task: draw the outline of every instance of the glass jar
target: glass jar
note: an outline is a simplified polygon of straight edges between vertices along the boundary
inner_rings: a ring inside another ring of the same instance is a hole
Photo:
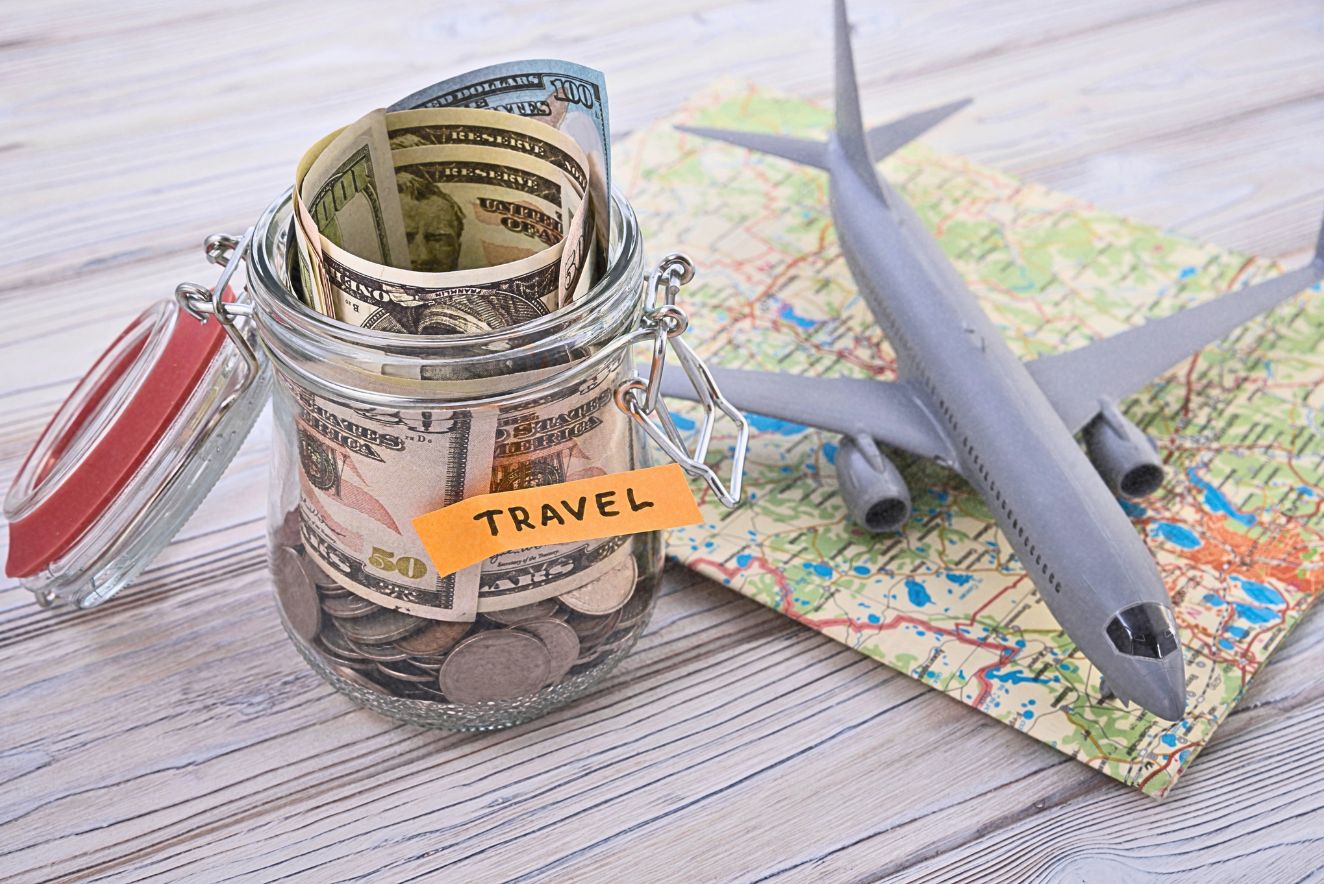
[[[249,289],[255,301],[259,335],[273,369],[274,433],[269,521],[271,567],[284,626],[308,664],[337,689],[383,714],[414,724],[460,729],[499,728],[532,718],[585,692],[618,665],[648,623],[661,573],[665,545],[660,531],[516,550],[440,580],[429,571],[427,555],[401,515],[418,515],[473,494],[543,485],[648,467],[653,460],[643,431],[615,401],[615,389],[634,375],[629,346],[618,346],[639,324],[646,305],[641,241],[634,214],[619,196],[613,208],[612,253],[607,271],[590,293],[562,310],[517,327],[475,335],[409,336],[351,326],[309,310],[290,289],[286,246],[291,217],[288,200],[272,207],[257,225],[249,262]],[[477,616],[449,618],[476,600]]]
[[[737,500],[748,424],[722,397],[682,337],[687,321],[673,299],[693,268],[680,256],[667,256],[645,280],[641,235],[629,203],[613,192],[608,269],[590,291],[567,307],[514,327],[481,334],[410,336],[349,325],[309,310],[290,287],[291,196],[286,191],[243,237],[211,236],[206,255],[224,268],[215,286],[181,284],[174,306],[159,304],[144,313],[116,340],[65,402],[30,453],[5,502],[11,537],[8,571],[43,602],[92,607],[117,593],[168,543],[234,455],[270,391],[274,426],[268,517],[269,563],[282,623],[305,661],[336,689],[380,713],[411,724],[467,730],[503,727],[533,718],[584,693],[620,663],[648,623],[661,574],[665,546],[659,530],[509,551],[440,579],[408,521],[472,495],[546,485],[649,467],[654,460],[647,438],[731,506]],[[658,397],[667,353],[672,351],[705,402],[697,452],[690,453]],[[718,411],[736,420],[739,431],[729,490],[702,461]],[[635,375],[635,345],[652,350],[646,377]],[[237,293],[229,287],[240,266],[247,266],[247,286]]]

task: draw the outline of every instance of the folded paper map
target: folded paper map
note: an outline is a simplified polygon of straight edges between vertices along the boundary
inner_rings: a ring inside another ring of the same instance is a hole
[[[1153,796],[1166,794],[1244,693],[1252,677],[1318,596],[1324,580],[1320,511],[1324,504],[1324,302],[1318,285],[1177,368],[1124,405],[1128,416],[1154,436],[1167,459],[1168,481],[1159,494],[1125,506],[1155,555],[1173,598],[1182,637],[1190,697],[1186,718],[1174,724],[1099,696],[1097,674],[1054,621],[976,493],[950,471],[893,451],[914,497],[914,514],[904,533],[877,536],[849,522],[833,473],[838,438],[816,430],[755,415],[746,475],[747,503],[732,514],[705,500],[705,523],[671,532],[670,551],[699,572]],[[727,85],[619,145],[616,162],[652,251],[686,251],[699,273],[682,295],[701,354],[722,365],[814,375],[895,378],[893,351],[857,294],[833,232],[823,172],[675,132],[677,122],[821,138],[831,123],[831,110],[747,88]],[[1164,232],[974,163],[912,144],[879,165],[931,228],[1016,352],[1026,359],[1071,348],[1274,273],[1275,265]],[[695,413],[677,403],[678,421]]]

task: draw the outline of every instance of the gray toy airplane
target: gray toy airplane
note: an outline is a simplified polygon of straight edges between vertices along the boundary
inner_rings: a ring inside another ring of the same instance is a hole
[[[867,131],[862,124],[845,4],[836,3],[836,129],[825,142],[733,131],[680,127],[686,131],[827,170],[832,214],[843,253],[864,300],[896,350],[899,381],[827,378],[724,369],[712,372],[724,395],[742,409],[843,434],[836,461],[840,491],[854,520],[872,532],[898,531],[910,517],[910,497],[904,481],[877,443],[932,459],[958,472],[980,493],[1058,622],[1104,677],[1104,691],[1174,722],[1186,713],[1186,684],[1177,627],[1157,565],[1115,497],[1141,498],[1158,490],[1164,475],[1161,456],[1148,436],[1120,413],[1116,404],[1240,325],[1324,278],[1324,230],[1309,265],[1073,350],[1023,363],[1014,356],[934,239],[899,193],[877,174],[874,164],[969,102],[922,112]],[[694,398],[682,380],[668,374],[663,393]],[[1088,457],[1073,437],[1079,432],[1085,439]]]

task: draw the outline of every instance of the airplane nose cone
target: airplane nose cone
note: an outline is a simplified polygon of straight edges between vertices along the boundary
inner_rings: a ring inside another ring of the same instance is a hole
[[[1178,651],[1159,659],[1133,659],[1133,677],[1127,681],[1126,697],[1154,715],[1169,721],[1180,721],[1185,715],[1187,701],[1182,654]]]

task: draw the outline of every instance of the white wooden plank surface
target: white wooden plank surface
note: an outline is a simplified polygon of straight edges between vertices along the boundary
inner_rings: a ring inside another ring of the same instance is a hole
[[[1295,880],[1320,875],[1324,843],[1324,618],[1314,614],[1284,646],[1169,800],[1157,803],[713,584],[672,568],[654,623],[635,654],[603,688],[573,707],[507,733],[463,737],[402,727],[351,706],[305,669],[277,626],[261,551],[269,427],[265,418],[212,495],[136,587],[96,612],[41,612],[11,580],[0,584],[0,872],[16,880],[100,877],[108,880],[345,879],[731,880],[744,879]],[[208,278],[198,247],[206,232],[241,229],[283,188],[304,145],[345,120],[444,75],[513,56],[566,55],[608,71],[617,137],[673,108],[716,76],[733,75],[813,98],[830,96],[830,28],[823,4],[683,0],[661,3],[179,3],[10,0],[0,21],[0,353],[0,472],[7,482],[53,407],[120,325],[183,278]],[[1324,197],[1324,9],[1318,1],[873,3],[852,3],[867,116],[873,121],[972,93],[977,105],[932,134],[931,143],[1223,245],[1293,259],[1312,245]]]

